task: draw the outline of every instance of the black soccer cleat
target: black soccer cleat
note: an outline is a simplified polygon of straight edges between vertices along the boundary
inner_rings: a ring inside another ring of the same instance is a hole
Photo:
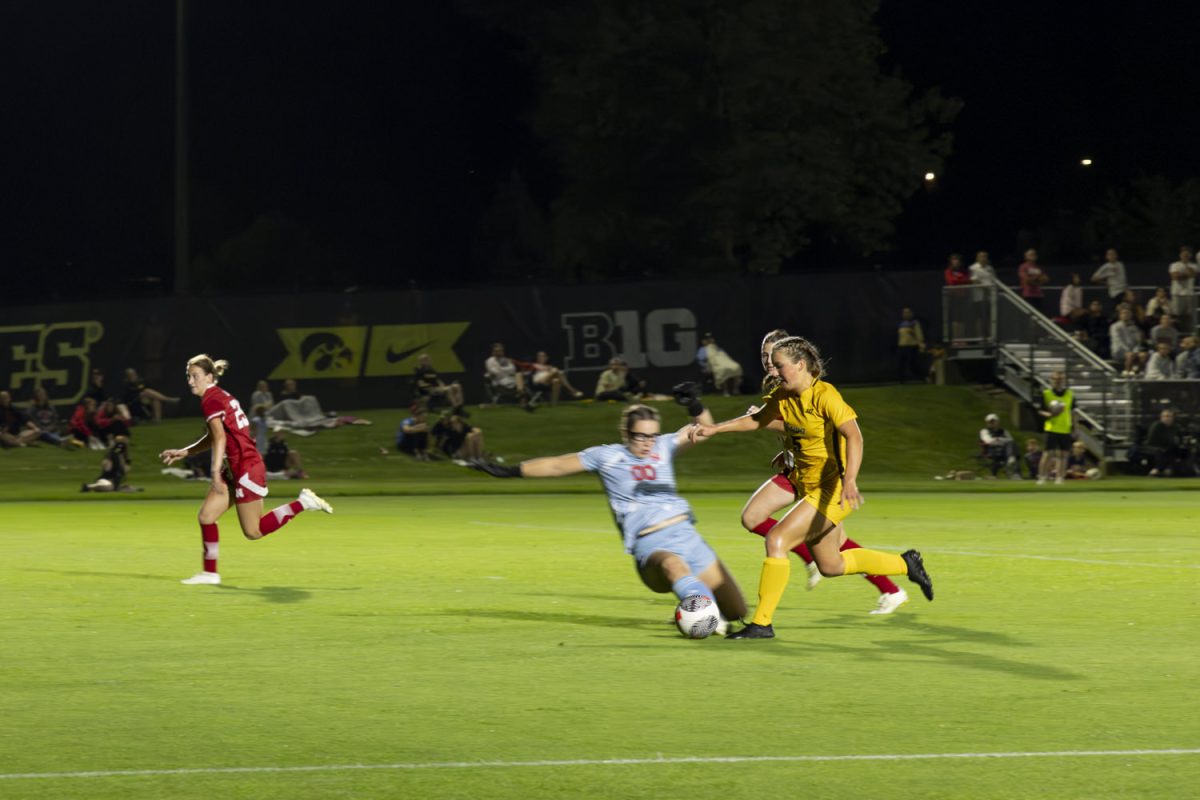
[[[907,578],[918,585],[928,600],[932,601],[934,597],[932,582],[924,566],[922,557],[919,551],[909,549],[900,555],[908,566]]]
[[[772,624],[761,625],[751,622],[739,631],[726,635],[726,640],[741,639],[770,639],[775,637]]]

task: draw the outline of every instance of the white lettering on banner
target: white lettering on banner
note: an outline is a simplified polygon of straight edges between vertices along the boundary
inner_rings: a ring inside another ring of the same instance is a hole
[[[610,358],[621,356],[634,370],[645,367],[679,367],[694,363],[698,339],[695,313],[686,308],[651,309],[643,318],[638,310],[620,310],[612,312],[574,312],[561,314],[561,326],[566,331],[567,345],[563,369],[581,371],[598,371],[606,369]],[[646,337],[643,347],[643,329]]]

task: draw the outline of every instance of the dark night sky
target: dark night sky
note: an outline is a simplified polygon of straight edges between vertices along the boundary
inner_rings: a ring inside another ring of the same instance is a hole
[[[308,2],[192,0],[190,7],[193,251],[206,255],[265,214],[288,219],[311,233],[334,274],[347,282],[384,283],[467,260],[470,233],[499,180],[518,167],[536,181],[547,167],[519,119],[533,98],[528,76],[500,40],[467,23],[448,3],[338,5]],[[954,127],[955,151],[935,190],[916,197],[902,219],[893,264],[940,264],[945,251],[987,247],[1003,260],[1017,251],[1018,233],[1065,209],[1080,215],[1102,188],[1144,171],[1179,178],[1200,175],[1197,57],[1185,20],[1148,7],[1141,18],[1119,3],[965,2],[886,0],[877,19],[889,49],[887,59],[920,87],[936,87],[967,102]],[[174,3],[19,0],[0,9],[0,72],[7,113],[1,141],[6,190],[0,256],[6,274],[53,274],[69,285],[107,284],[116,287],[137,276],[172,274]],[[1077,164],[1086,155],[1097,161],[1090,171]]]

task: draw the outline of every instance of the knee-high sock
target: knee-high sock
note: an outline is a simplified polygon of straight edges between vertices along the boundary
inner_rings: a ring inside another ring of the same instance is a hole
[[[881,594],[891,594],[899,591],[899,587],[886,576],[868,574],[863,576],[867,581],[877,588]],[[844,551],[852,549],[859,549],[862,547],[853,540],[848,537],[840,549]]]
[[[907,565],[899,555],[859,548],[846,550],[841,553],[845,563],[844,574],[899,575],[907,575]]]
[[[768,557],[764,559],[760,578],[758,604],[752,620],[755,624],[764,625],[769,625],[785,590],[790,576],[790,563],[788,559]]]
[[[203,562],[203,571],[215,573],[218,571],[217,564],[219,552],[219,534],[217,524],[201,524],[202,542],[203,552],[202,556]]]
[[[680,599],[695,595],[703,595],[713,599],[713,592],[706,585],[693,575],[687,575],[672,583],[672,592]]]
[[[772,518],[767,518],[763,522],[751,529],[751,531],[765,537],[768,532],[779,522]],[[806,544],[802,542],[791,550],[803,559],[806,564],[813,563],[813,558]]]
[[[260,519],[259,532],[264,536],[274,532],[289,522],[291,518],[302,511],[304,506],[297,500],[274,509],[266,514]]]

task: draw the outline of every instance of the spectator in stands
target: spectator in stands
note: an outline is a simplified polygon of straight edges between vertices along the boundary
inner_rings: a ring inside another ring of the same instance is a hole
[[[105,377],[103,371],[98,368],[92,368],[90,372],[88,389],[83,396],[90,397],[94,400],[97,407],[109,396],[104,387]]]
[[[130,428],[133,423],[123,404],[119,404],[112,398],[107,398],[96,410],[93,420],[95,433],[107,446],[111,446],[117,436],[130,437]]]
[[[266,380],[259,380],[256,384],[255,390],[251,396],[251,409],[255,408],[259,406],[263,406],[265,415],[265,410],[275,405],[275,401],[272,393]]]
[[[1148,303],[1145,310],[1146,316],[1146,325],[1151,326],[1159,321],[1162,315],[1172,313],[1171,301],[1167,289],[1163,287],[1159,287],[1155,290],[1155,294]]]
[[[50,443],[66,447],[73,446],[83,446],[83,444],[72,437],[63,437],[63,425],[56,409],[49,401],[47,390],[43,386],[39,385],[33,390],[32,399],[27,412],[28,418],[33,421],[39,430],[41,439]]]
[[[947,260],[947,265],[944,271],[945,283],[949,286],[959,286],[971,284],[970,273],[964,265],[962,257],[959,253],[951,253]]]
[[[966,327],[965,323],[972,310],[969,303],[969,294],[961,289],[950,293],[948,298],[951,310],[951,332],[952,340],[961,340],[965,335]],[[944,275],[946,286],[953,287],[962,287],[970,284],[970,273],[964,265],[961,254],[953,253],[948,257]]]
[[[1172,316],[1168,313],[1162,313],[1158,319],[1158,324],[1151,329],[1149,337],[1152,344],[1156,345],[1160,342],[1166,342],[1169,346],[1172,353],[1177,349],[1179,336],[1179,332],[1176,328]]]
[[[1086,334],[1085,342],[1090,349],[1103,359],[1109,359],[1111,351],[1110,342],[1110,320],[1104,312],[1103,305],[1100,300],[1092,300],[1088,306],[1088,313],[1079,322],[1080,329]]]
[[[1169,266],[1171,306],[1172,313],[1178,318],[1181,328],[1189,333],[1194,332],[1196,324],[1195,314],[1196,304],[1194,291],[1195,279],[1198,269],[1192,248],[1185,246],[1180,248],[1179,260]]]
[[[1072,445],[1071,451],[1067,457],[1066,474],[1066,479],[1087,479],[1093,480],[1101,478],[1101,472],[1095,462],[1087,452],[1085,443],[1077,440]]]
[[[464,400],[462,386],[457,382],[446,383],[442,380],[432,365],[431,358],[428,353],[423,353],[418,356],[417,364],[414,370],[414,387],[417,400],[425,402],[427,406],[433,398],[443,398],[455,412],[465,413],[463,409]]]
[[[1143,369],[1147,359],[1147,355],[1144,345],[1144,332],[1133,320],[1133,313],[1127,305],[1122,304],[1118,311],[1118,320],[1110,326],[1109,331],[1112,359],[1124,377],[1131,377]]]
[[[431,430],[436,449],[455,461],[465,463],[471,460],[484,458],[485,452],[482,431],[466,422],[460,415],[450,412],[445,412]]]
[[[1175,412],[1171,409],[1163,409],[1160,413],[1159,418],[1148,428],[1142,451],[1154,458],[1155,465],[1148,474],[1157,477],[1170,477],[1176,472],[1194,474],[1192,454],[1183,444],[1179,431],[1175,423]]]
[[[95,424],[95,416],[97,404],[93,397],[85,395],[74,411],[69,422],[69,432],[72,437],[94,450],[105,449],[103,444],[96,435]]]
[[[975,262],[968,269],[970,284],[974,287],[970,293],[970,299],[972,307],[972,316],[975,322],[975,335],[980,338],[984,338],[989,334],[988,325],[991,315],[990,300],[991,294],[989,290],[996,282],[995,268],[991,265],[988,251],[977,251]]]
[[[1144,331],[1148,331],[1149,327],[1146,322],[1146,308],[1141,304],[1136,291],[1131,288],[1127,288],[1123,294],[1121,299],[1121,303],[1118,308],[1122,305],[1129,307],[1132,313],[1132,321]]]
[[[1106,285],[1109,299],[1112,309],[1116,306],[1128,286],[1125,267],[1120,260],[1116,249],[1110,248],[1105,252],[1105,262],[1096,270],[1091,279],[1093,283]]]
[[[1025,261],[1018,267],[1018,274],[1022,296],[1028,304],[1039,311],[1043,311],[1043,293],[1042,286],[1048,282],[1048,277],[1038,264],[1038,255],[1036,249],[1030,248],[1024,253]]]
[[[1175,378],[1175,363],[1171,348],[1167,341],[1160,339],[1155,346],[1155,351],[1151,356],[1145,368],[1145,378],[1149,380],[1171,380]]]
[[[512,392],[518,396],[522,407],[529,412],[534,408],[530,402],[530,395],[525,383],[525,377],[513,361],[506,356],[503,344],[497,342],[492,345],[491,354],[485,361],[485,377],[493,387]]]
[[[289,447],[284,431],[275,431],[270,437],[263,455],[264,464],[269,477],[273,479],[304,479],[308,477],[303,468],[303,461],[300,452]]]
[[[6,448],[17,447],[26,447],[41,437],[41,431],[36,424],[20,409],[13,403],[10,391],[0,391],[0,445]]]
[[[712,377],[715,388],[720,391],[727,397],[733,394],[740,394],[743,371],[741,366],[718,345],[712,333],[706,333],[702,339],[702,344],[701,348],[704,352],[704,360]]]
[[[299,400],[302,396],[298,389],[298,385],[295,379],[285,379],[283,385],[283,387],[280,393],[279,402],[283,402],[289,400]]]
[[[1043,452],[1037,439],[1031,437],[1026,439],[1025,444],[1025,452],[1023,458],[1031,478],[1039,476],[1041,461],[1043,457]]]
[[[163,403],[177,404],[181,401],[179,397],[168,396],[157,390],[147,387],[144,380],[140,377],[135,368],[129,367],[124,370],[124,386],[122,396],[122,402],[129,411],[132,418],[143,420],[153,419],[156,423],[161,422]]]
[[[610,358],[608,369],[602,372],[597,381],[593,397],[598,401],[617,401],[624,402],[629,400],[629,396],[626,390],[626,376],[628,369],[621,358]]]
[[[529,364],[531,371],[531,380],[535,385],[544,389],[549,389],[551,404],[557,404],[561,392],[564,388],[573,398],[578,399],[583,397],[584,393],[571,385],[566,375],[562,370],[550,363],[548,354],[544,351],[538,351],[535,356],[535,360]]]
[[[906,307],[902,309],[901,318],[897,328],[897,354],[898,378],[901,383],[905,383],[910,372],[915,380],[920,381],[923,377],[920,367],[920,354],[925,351],[925,340],[920,321],[916,319],[911,309]]]
[[[1078,273],[1072,273],[1070,283],[1063,288],[1060,300],[1060,322],[1064,324],[1076,323],[1086,313],[1083,304],[1082,282],[1081,277]]]
[[[1200,379],[1200,348],[1197,348],[1197,338],[1194,334],[1183,337],[1180,341],[1180,349],[1175,358],[1175,379]]]
[[[985,418],[985,425],[979,432],[980,443],[993,476],[997,476],[1002,468],[1010,478],[1016,480],[1020,479],[1019,463],[1016,454],[1016,444],[1011,435],[1001,427],[998,415],[990,412]]]
[[[419,461],[431,461],[429,427],[426,420],[426,407],[417,401],[410,408],[410,416],[402,420],[396,436],[396,447],[398,452],[407,453]]]

